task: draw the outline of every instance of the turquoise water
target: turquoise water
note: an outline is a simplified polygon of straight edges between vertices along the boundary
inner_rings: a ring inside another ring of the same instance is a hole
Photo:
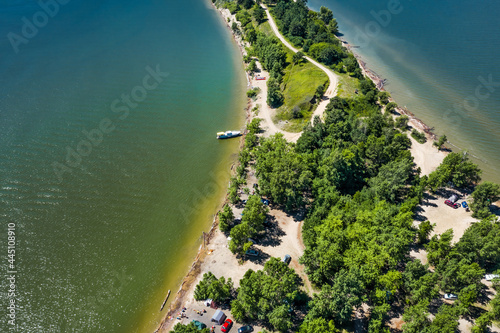
[[[484,170],[484,178],[500,183],[500,61],[498,56],[500,52],[500,2],[492,0],[477,2],[469,0],[451,1],[417,1],[403,0],[399,1],[365,0],[339,1],[335,0],[309,0],[309,6],[317,11],[322,5],[332,9],[346,40],[360,47],[355,50],[376,73],[389,80],[386,88],[400,105],[405,106],[428,125],[435,128],[437,135],[446,134],[449,140],[460,149],[465,149],[479,158],[475,160]]]
[[[161,318],[159,308],[169,288],[175,293],[199,246],[201,233],[207,230],[226,187],[230,166],[237,151],[237,141],[220,142],[214,138],[217,131],[242,128],[245,83],[238,51],[221,19],[205,0],[161,1],[72,1],[53,10],[54,16],[45,21],[37,1],[21,0],[0,6],[2,25],[0,29],[0,213],[2,224],[0,248],[2,263],[0,331],[4,332],[13,327],[5,320],[9,286],[5,275],[7,268],[7,223],[16,225],[16,332],[152,332]],[[23,17],[38,24],[37,33],[23,31]],[[10,31],[23,38],[11,43],[8,38]]]

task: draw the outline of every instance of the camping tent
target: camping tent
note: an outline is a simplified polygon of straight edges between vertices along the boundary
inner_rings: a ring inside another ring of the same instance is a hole
[[[217,310],[214,314],[211,320],[213,322],[215,322],[220,325],[221,324],[223,323],[226,318],[226,316],[221,310]]]

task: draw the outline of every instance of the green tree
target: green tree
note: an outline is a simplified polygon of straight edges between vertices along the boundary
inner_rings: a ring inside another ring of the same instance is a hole
[[[223,210],[219,212],[219,227],[222,232],[225,232],[229,231],[230,225],[234,219],[234,215],[232,210],[230,206],[226,204],[223,209]]]
[[[484,218],[490,215],[489,207],[491,204],[499,199],[500,191],[500,186],[491,182],[485,181],[477,186],[472,194],[473,201],[470,206],[473,211],[473,216],[477,218]]]
[[[322,20],[327,26],[333,18],[333,14],[331,10],[323,6],[321,6],[320,11],[318,16],[320,20]]]
[[[455,333],[458,326],[458,321],[460,314],[460,308],[451,306],[444,303],[439,309],[430,327],[430,333]]]
[[[263,230],[263,224],[266,218],[266,214],[267,214],[269,210],[261,201],[260,197],[256,195],[249,196],[249,198],[243,211],[242,224],[248,224],[248,225],[252,231],[252,235],[248,235],[250,237],[257,232]]]
[[[431,265],[436,265],[442,260],[446,258],[450,252],[452,247],[451,242],[453,238],[453,230],[451,229],[446,230],[441,236],[435,235],[432,237],[428,244],[425,245],[425,247],[428,252],[428,260]]]
[[[248,241],[248,238],[253,236],[254,232],[250,226],[246,223],[241,223],[232,228],[230,234],[231,239],[229,243],[229,248],[232,253],[242,255],[251,247],[252,243]]]
[[[254,73],[257,69],[256,60],[254,59],[252,59],[249,64],[246,70],[251,73]]]
[[[340,331],[335,328],[335,326],[333,320],[329,321],[329,322],[323,318],[313,318],[315,319],[305,320],[300,327],[299,333],[337,333]]]
[[[420,333],[429,332],[429,327],[431,323],[429,319],[429,313],[428,311],[429,301],[425,299],[415,305],[410,307],[405,310],[403,316],[403,320],[405,323],[402,328],[404,333]]]
[[[396,202],[397,199],[401,197],[401,191],[405,188],[413,169],[413,161],[409,159],[401,159],[403,160],[390,162],[381,167],[377,176],[369,180],[368,183],[375,192],[377,196],[384,200],[392,202]]]
[[[443,145],[447,142],[447,138],[446,135],[443,135],[439,137],[438,141],[435,141],[433,144],[434,146],[438,148],[438,150],[441,150]]]
[[[476,284],[472,284],[462,289],[459,294],[458,297],[460,304],[465,311],[470,308],[471,305],[476,302],[478,295],[478,288]]]
[[[364,286],[358,277],[357,271],[352,271],[342,270],[336,277],[332,285],[325,284],[322,288],[320,293],[314,295],[313,300],[309,303],[310,310],[307,316],[309,319],[321,317],[327,319],[334,319],[336,323],[342,324],[346,323],[351,319],[353,308],[361,305],[361,296],[364,290]]]
[[[382,104],[385,105],[389,103],[389,99],[390,95],[388,92],[384,91],[380,91],[378,94],[379,99]]]
[[[282,93],[280,89],[280,86],[278,82],[275,78],[272,77],[268,79],[267,85],[268,89],[267,102],[268,105],[274,108],[281,106],[284,100],[283,94]]]
[[[390,113],[394,111],[396,107],[397,108],[398,107],[397,103],[393,102],[389,102],[386,106],[386,111]]]
[[[259,25],[266,20],[266,14],[264,9],[258,5],[256,4],[254,7],[253,16]]]
[[[218,279],[210,272],[208,272],[203,275],[203,279],[199,282],[195,288],[194,294],[194,298],[199,301],[199,300],[212,299],[217,302],[222,302],[228,300],[231,296],[233,288],[233,284],[231,278],[226,281],[224,277]]]
[[[192,322],[187,325],[181,324],[182,323],[177,323],[174,327],[173,331],[170,332],[177,333],[209,333],[209,329],[207,328],[200,330],[195,326],[193,322]]]
[[[289,311],[288,313],[289,306],[285,304],[275,307],[273,311],[269,313],[268,318],[269,322],[274,328],[276,330],[280,332],[287,332],[293,325],[291,318]]]
[[[484,312],[476,319],[475,324],[472,328],[472,333],[486,333],[487,331],[487,327],[491,325],[492,321],[492,313],[490,312]]]
[[[301,282],[300,278],[293,269],[283,262],[278,258],[272,258],[264,264],[264,269],[258,271],[248,270],[240,281],[240,285],[237,298],[231,304],[232,314],[236,321],[255,320],[260,320],[271,323],[271,318],[273,322],[272,325],[277,325],[280,329],[288,325],[287,319],[289,306],[298,299]],[[287,313],[283,314],[284,308]]]
[[[481,170],[479,169],[477,165],[471,162],[466,154],[450,153],[444,159],[439,167],[429,175],[428,182],[430,188],[434,191],[444,186],[449,182],[451,182],[456,186],[460,188],[466,187],[474,184],[480,181]]]
[[[334,18],[333,18],[328,25],[328,30],[331,34],[335,35],[339,32],[338,27],[338,23],[336,19]]]
[[[293,55],[292,60],[294,64],[298,64],[303,60],[304,56],[304,54],[300,51],[298,52],[297,52]]]
[[[407,131],[406,130],[408,126],[409,118],[407,115],[404,115],[397,117],[395,122],[395,126],[398,128],[402,129],[403,131]]]
[[[423,244],[427,241],[430,234],[434,228],[436,224],[431,224],[429,220],[425,220],[427,221],[424,221],[419,224],[417,233],[418,239],[418,243]]]
[[[491,312],[494,319],[495,320],[500,320],[500,293],[497,293],[496,295],[490,303],[491,307],[492,307]]]

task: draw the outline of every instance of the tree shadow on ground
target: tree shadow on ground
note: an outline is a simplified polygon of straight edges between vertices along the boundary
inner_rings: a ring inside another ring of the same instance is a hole
[[[274,216],[268,216],[266,222],[264,230],[261,233],[259,240],[260,245],[266,247],[270,246],[274,247],[280,245],[282,241],[281,237],[285,235],[277,220]]]
[[[259,265],[264,266],[265,262],[266,262],[270,259],[270,255],[261,251],[260,251],[258,256],[245,256],[245,260],[248,261],[252,262]]]

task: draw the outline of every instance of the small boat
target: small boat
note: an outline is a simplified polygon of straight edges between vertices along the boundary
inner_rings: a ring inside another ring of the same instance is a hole
[[[225,139],[235,137],[237,137],[241,135],[241,132],[239,131],[228,131],[224,132],[218,132],[217,135],[217,139]]]
[[[258,80],[265,80],[266,78],[267,77],[256,76],[255,79]]]
[[[171,291],[172,290],[168,290],[168,293],[161,307],[160,311],[162,311],[165,306],[166,303],[170,295]]]

